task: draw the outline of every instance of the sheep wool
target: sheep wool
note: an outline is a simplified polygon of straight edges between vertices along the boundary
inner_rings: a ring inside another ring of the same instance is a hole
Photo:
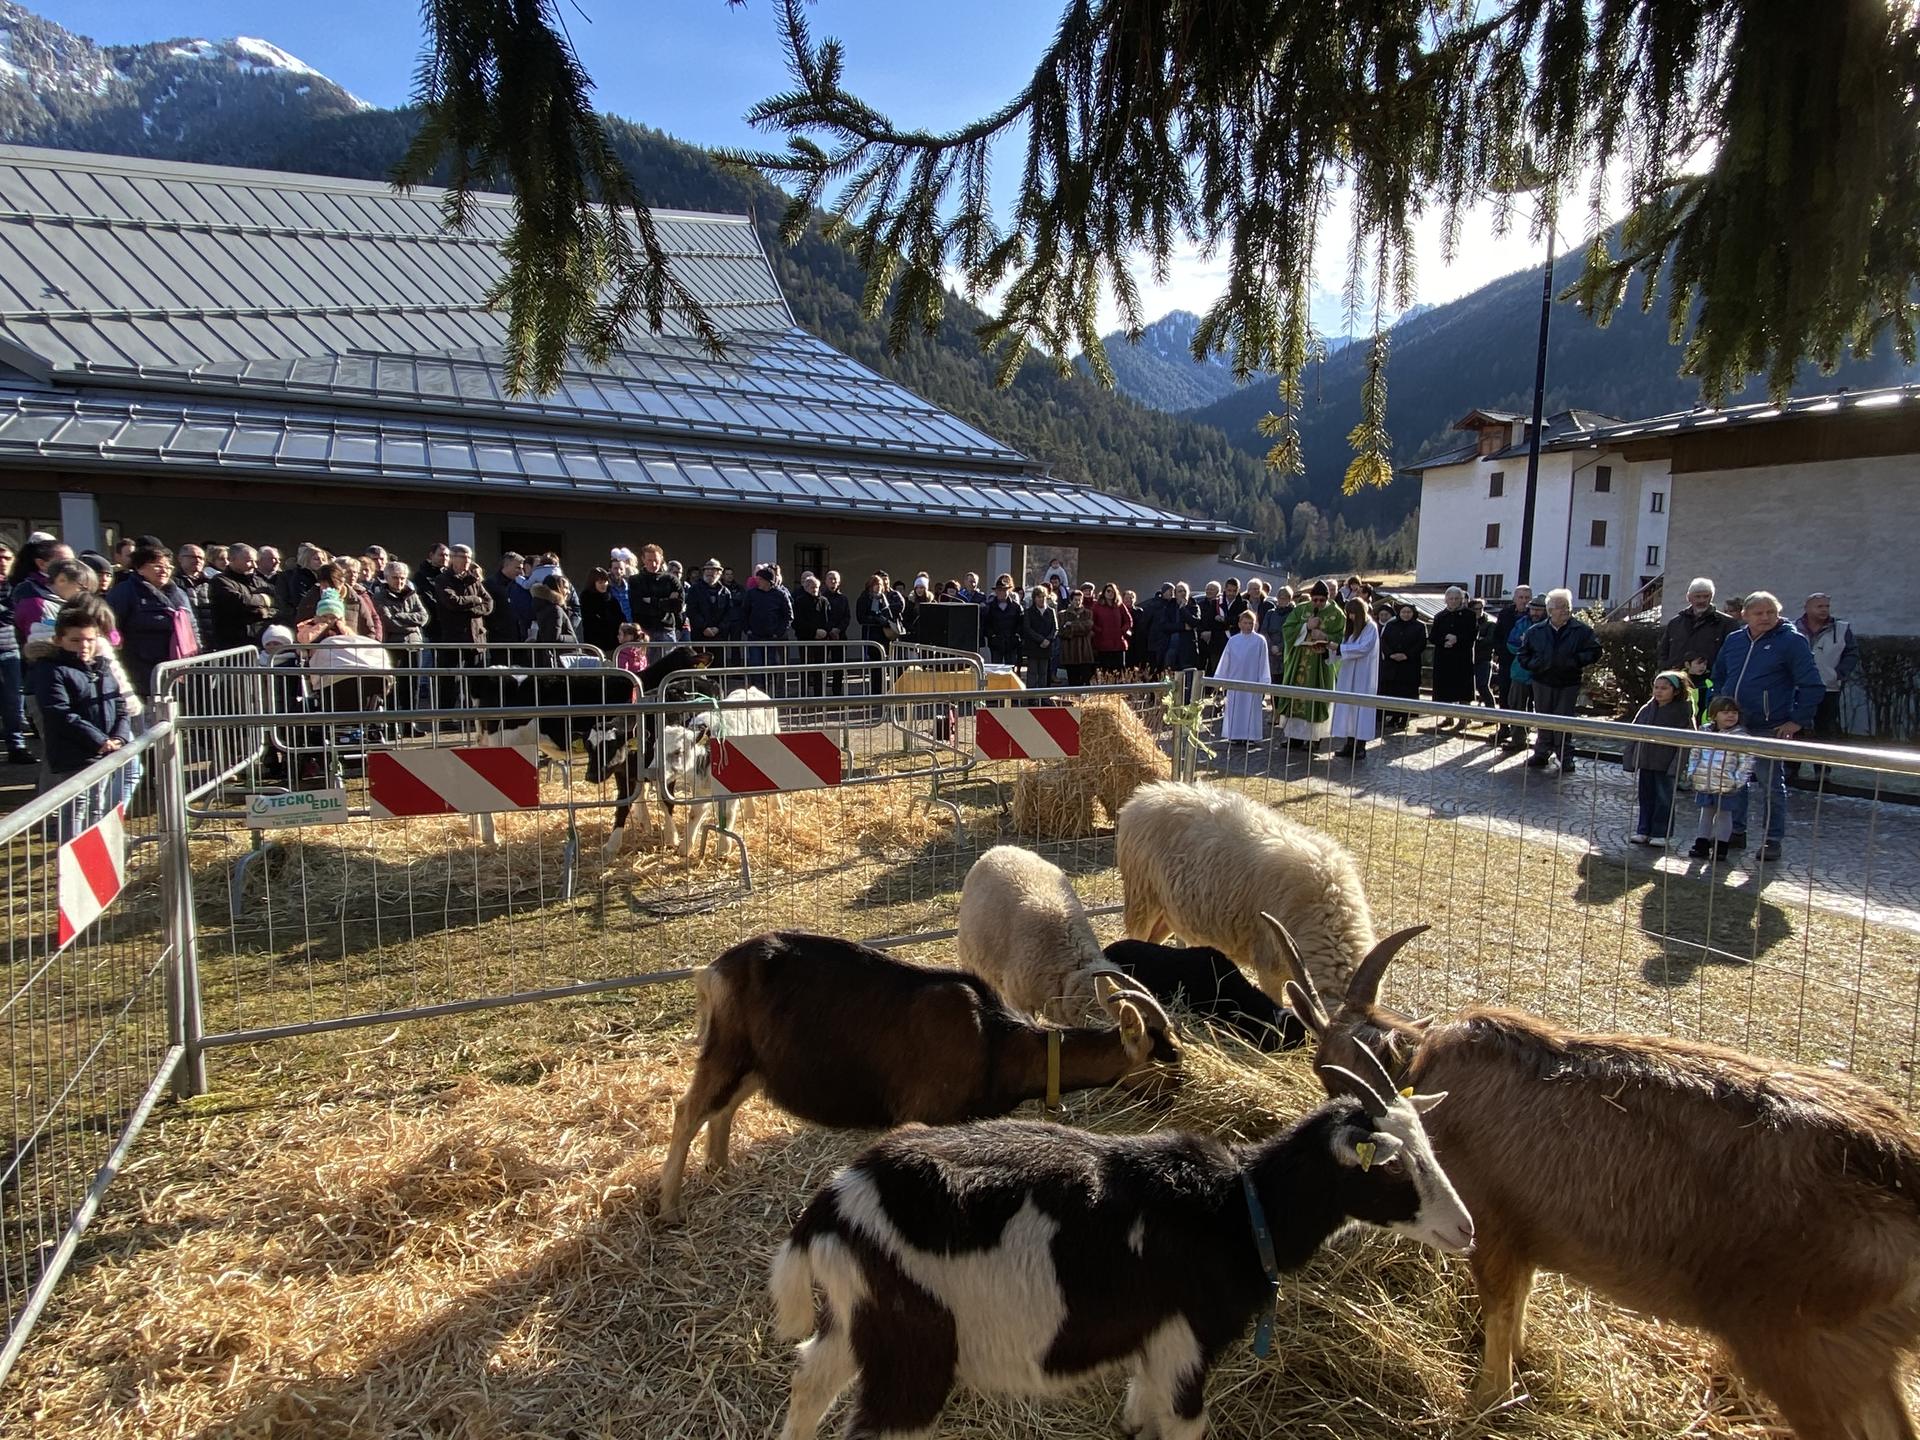
[[[1125,891],[1124,931],[1128,937],[1157,943],[1176,933],[1186,945],[1211,945],[1262,975],[1286,975],[1277,940],[1259,918],[1262,911],[1274,913],[1294,937],[1306,968],[1323,995],[1344,997],[1351,971],[1376,943],[1370,911],[1353,858],[1332,838],[1284,818],[1268,806],[1221,785],[1200,786],[1168,781],[1143,786],[1122,808],[1117,820],[1116,851]]]
[[[1066,873],[1042,857],[1018,846],[1004,845],[987,850],[969,869],[960,898],[956,952],[961,966],[989,983],[1013,1008],[1063,1024],[1079,1024],[1098,1007],[1093,980],[1099,972],[1119,969],[1107,960]]]

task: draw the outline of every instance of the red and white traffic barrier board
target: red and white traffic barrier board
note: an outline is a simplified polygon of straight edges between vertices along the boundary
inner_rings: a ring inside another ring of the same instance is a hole
[[[975,751],[978,758],[986,760],[1065,758],[1080,755],[1080,733],[1078,708],[1068,706],[996,707],[981,707],[975,714]]]
[[[121,892],[125,881],[124,806],[117,806],[103,818],[58,849],[58,895],[59,917],[57,947],[63,949],[93,922]]]
[[[710,775],[716,787],[726,794],[740,796],[779,793],[840,785],[843,777],[841,749],[831,735],[818,731],[798,731],[767,735],[746,735],[710,742]]]
[[[375,819],[456,814],[483,814],[533,807],[539,803],[537,747],[465,747],[374,752],[366,760],[370,813]]]

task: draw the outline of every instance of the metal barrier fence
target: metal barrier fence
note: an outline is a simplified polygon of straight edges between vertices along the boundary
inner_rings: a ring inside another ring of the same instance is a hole
[[[1671,1033],[1862,1073],[1912,1105],[1920,1041],[1920,807],[1899,801],[1920,798],[1920,754],[1836,747],[1738,734],[1711,739],[1741,762],[1798,764],[1804,773],[1779,802],[1780,859],[1763,859],[1770,793],[1757,785],[1747,791],[1746,846],[1694,855],[1697,834],[1724,806],[1709,791],[1677,789],[1667,830],[1636,844],[1639,777],[1620,765],[1627,742],[1656,740],[1700,749],[1700,735],[1557,716],[1542,747],[1535,714],[1206,680],[1202,690],[1210,706],[1237,694],[1295,709],[1339,700],[1344,718],[1384,716],[1390,729],[1357,761],[1279,736],[1265,719],[1263,740],[1238,746],[1217,740],[1199,763],[1199,780],[1234,787],[1342,842],[1359,862],[1379,931],[1425,922],[1434,930],[1403,951],[1388,973],[1385,1000],[1420,1013],[1485,1002],[1527,1009],[1581,1029]],[[1571,771],[1551,760],[1552,734],[1566,733],[1576,749]],[[1524,749],[1502,748],[1500,731],[1508,726],[1529,737]]]
[[[5,876],[7,985],[0,1012],[11,1090],[11,1135],[0,1163],[0,1286],[7,1322],[0,1372],[3,1381],[152,1108],[185,1058],[176,933],[168,862],[179,814],[127,821],[124,889],[113,905],[62,948],[60,944],[60,847],[133,794],[145,769],[163,792],[177,796],[180,770],[173,726],[162,721],[117,753],[0,819],[0,857]]]

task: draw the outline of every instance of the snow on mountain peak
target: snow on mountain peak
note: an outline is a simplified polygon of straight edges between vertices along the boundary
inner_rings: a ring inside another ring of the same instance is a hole
[[[235,37],[229,42],[231,47],[261,65],[305,76],[324,78],[321,73],[285,51],[265,40],[244,35]]]

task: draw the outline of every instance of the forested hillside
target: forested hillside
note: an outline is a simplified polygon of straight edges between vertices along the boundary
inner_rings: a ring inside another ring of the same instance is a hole
[[[1396,325],[1388,368],[1388,423],[1400,464],[1407,464],[1452,442],[1449,427],[1476,406],[1530,412],[1536,359],[1541,276],[1538,269],[1517,273]],[[1649,315],[1639,312],[1638,287],[1607,329],[1596,327],[1571,303],[1556,303],[1551,323],[1545,411],[1578,406],[1625,419],[1685,409],[1699,403],[1698,383],[1680,376],[1681,349],[1668,343],[1664,298]],[[1387,533],[1402,525],[1418,503],[1418,484],[1403,478],[1387,489],[1342,497],[1340,487],[1349,457],[1347,434],[1360,418],[1359,392],[1367,360],[1367,346],[1355,345],[1310,368],[1305,378],[1306,401],[1300,425],[1308,474],[1295,482],[1298,495],[1326,519],[1339,515],[1349,526]],[[1219,427],[1250,455],[1264,455],[1268,443],[1255,431],[1260,416],[1279,405],[1271,382],[1253,385],[1191,414]],[[1901,383],[1909,377],[1884,340],[1878,352],[1865,362],[1849,361],[1831,378],[1805,366],[1797,390]],[[1572,283],[1582,263],[1578,254],[1563,257],[1555,266],[1556,293]],[[1764,398],[1764,386],[1754,385],[1742,398]]]

